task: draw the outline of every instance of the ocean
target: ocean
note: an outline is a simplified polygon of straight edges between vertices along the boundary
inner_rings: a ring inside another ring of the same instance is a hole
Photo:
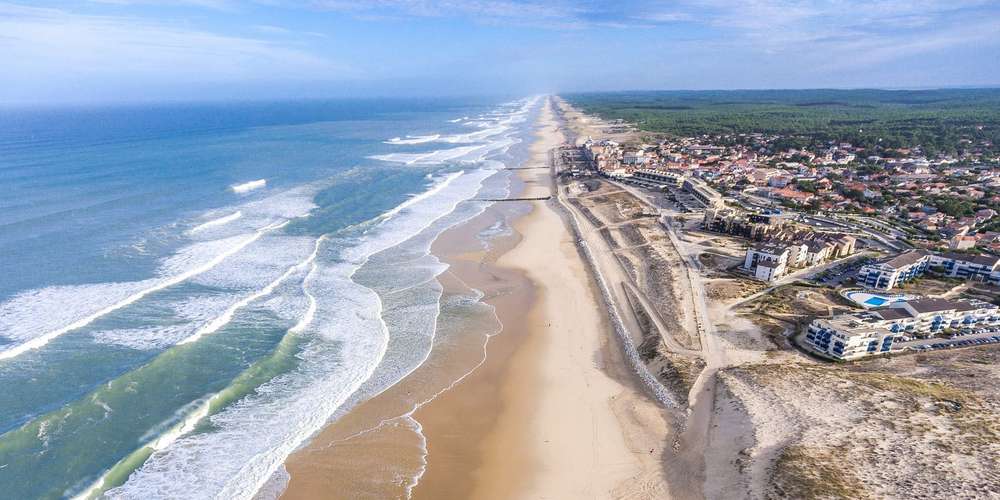
[[[21,498],[110,497],[254,498],[265,485],[279,484],[284,459],[330,420],[402,379],[428,358],[441,314],[485,314],[474,291],[449,306],[437,278],[447,268],[429,250],[441,232],[480,213],[488,204],[477,199],[503,197],[511,185],[509,169],[527,158],[527,139],[538,98],[509,101],[482,99],[356,100],[0,108],[0,364],[0,497]]]

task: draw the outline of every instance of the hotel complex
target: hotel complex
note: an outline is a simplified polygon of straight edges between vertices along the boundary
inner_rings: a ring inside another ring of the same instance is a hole
[[[903,336],[924,336],[939,333],[946,329],[967,328],[979,325],[994,325],[1000,321],[1000,307],[983,301],[966,299],[954,300],[935,298],[926,298],[894,303],[888,307],[865,312],[845,314],[814,320],[808,327],[805,338],[808,347],[820,353],[837,359],[848,360],[889,352],[894,342]]]
[[[1000,257],[985,255],[972,255],[956,253],[950,253],[938,255],[922,250],[912,250],[879,262],[862,267],[858,274],[858,282],[865,287],[883,290],[889,290],[922,275],[929,270],[935,273],[948,277],[985,282],[992,284],[1000,284]]]

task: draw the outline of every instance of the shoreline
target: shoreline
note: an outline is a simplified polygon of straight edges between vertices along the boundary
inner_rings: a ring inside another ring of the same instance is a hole
[[[491,204],[483,213],[439,235],[431,251],[450,267],[440,278],[447,296],[472,288],[483,292],[482,302],[492,307],[501,330],[482,339],[477,355],[472,341],[465,347],[436,344],[429,359],[417,371],[445,373],[447,365],[460,364],[471,368],[423,404],[387,425],[385,420],[400,399],[435,377],[430,373],[414,373],[380,395],[366,401],[329,426],[285,462],[291,480],[281,498],[310,498],[329,496],[331,492],[356,492],[378,497],[451,498],[572,497],[612,497],[665,494],[659,455],[667,437],[665,417],[655,403],[641,392],[616,341],[591,273],[586,269],[565,222],[551,205],[538,201]],[[550,100],[545,103],[536,124],[529,160],[513,174],[510,196],[531,197],[552,194],[552,180],[547,168],[523,168],[549,165],[548,152],[565,138],[554,118]],[[388,472],[410,470],[420,481],[415,487],[398,481],[379,485],[364,479],[364,465]],[[479,247],[478,233],[500,220],[510,224],[510,234],[491,239],[488,251]]]

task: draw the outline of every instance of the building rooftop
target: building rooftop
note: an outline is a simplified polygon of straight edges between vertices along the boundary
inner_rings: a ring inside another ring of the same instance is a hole
[[[921,299],[917,299],[906,302],[913,310],[919,313],[926,313],[952,310],[956,309],[957,303],[948,299],[936,298],[923,298]]]
[[[889,258],[879,263],[896,269],[917,263],[923,258],[930,254],[926,251],[922,250],[911,250]]]
[[[985,308],[997,308],[998,306],[979,300],[973,300],[963,299],[955,300],[940,298],[922,298],[905,302],[915,311],[919,313],[928,313],[952,310],[961,312]],[[894,305],[894,307],[901,307],[902,302],[900,305]]]
[[[954,260],[963,261],[990,267],[995,267],[999,261],[1000,263],[1000,257],[991,255],[981,254],[977,255],[951,252],[941,255],[943,257]]]
[[[752,250],[760,253],[764,253],[774,255],[780,255],[787,251],[787,247],[783,245],[780,245],[764,243],[762,244],[756,244],[752,246]]]
[[[871,311],[871,313],[878,316],[883,320],[892,320],[912,317],[910,313],[906,309],[900,308],[884,308]]]

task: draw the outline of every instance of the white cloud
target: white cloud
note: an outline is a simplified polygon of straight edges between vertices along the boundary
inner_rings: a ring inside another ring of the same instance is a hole
[[[285,80],[307,79],[318,80],[357,76],[352,71],[328,59],[303,50],[299,44],[221,34],[195,29],[185,25],[121,16],[83,15],[57,9],[28,7],[0,2],[0,64],[4,67],[0,83],[7,85],[43,84],[53,80],[81,80],[113,83],[123,80],[189,83],[238,81],[242,79]]]

